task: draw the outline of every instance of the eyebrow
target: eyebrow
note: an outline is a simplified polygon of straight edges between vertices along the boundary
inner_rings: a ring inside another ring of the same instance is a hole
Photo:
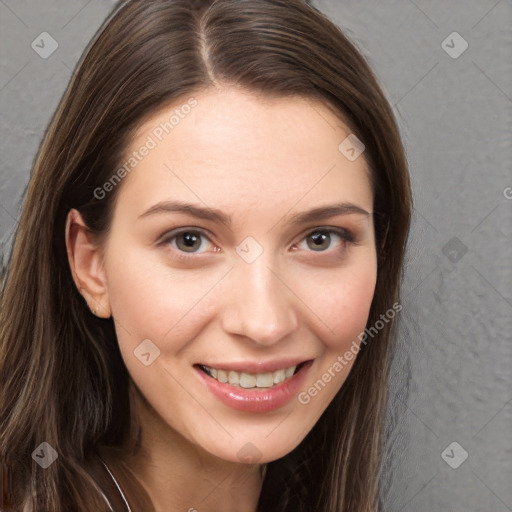
[[[232,218],[220,210],[181,201],[163,201],[154,205],[138,217],[138,219],[157,214],[170,213],[184,213],[201,219],[219,222],[231,227],[232,223]],[[317,221],[339,215],[359,214],[368,217],[371,213],[354,204],[347,202],[338,203],[317,207],[303,212],[297,213],[289,217],[287,222],[292,225],[302,224],[314,221]]]

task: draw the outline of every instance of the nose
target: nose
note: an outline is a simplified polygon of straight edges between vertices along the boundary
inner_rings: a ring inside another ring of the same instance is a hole
[[[290,284],[275,270],[270,267],[270,261],[262,255],[255,261],[249,264],[243,261],[237,263],[229,276],[229,287],[223,300],[222,321],[222,328],[228,333],[240,335],[251,340],[259,345],[268,346],[275,344],[295,330],[298,324],[294,304],[294,295],[290,288]]]

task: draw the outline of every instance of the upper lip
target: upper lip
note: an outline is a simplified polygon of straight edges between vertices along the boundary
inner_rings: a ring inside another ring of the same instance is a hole
[[[274,360],[269,361],[223,362],[209,362],[197,363],[210,368],[241,372],[245,372],[253,374],[261,374],[289,368],[311,360],[312,358],[288,358],[284,359]]]

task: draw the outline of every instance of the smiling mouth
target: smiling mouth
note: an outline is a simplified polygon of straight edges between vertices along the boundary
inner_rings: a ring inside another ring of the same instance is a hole
[[[212,378],[219,382],[240,388],[249,389],[270,389],[292,378],[309,360],[296,365],[271,372],[254,374],[246,372],[240,372],[209,367],[201,364],[195,365]]]

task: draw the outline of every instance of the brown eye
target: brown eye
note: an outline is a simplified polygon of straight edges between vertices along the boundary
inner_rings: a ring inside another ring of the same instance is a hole
[[[201,235],[191,231],[187,231],[181,233],[176,236],[176,244],[178,249],[182,250],[186,252],[194,252],[201,247]]]
[[[333,239],[339,238],[341,242],[337,244],[343,248],[348,243],[353,242],[353,238],[351,234],[345,230],[341,229],[325,228],[327,229],[318,229],[309,233],[305,238],[308,248],[315,252],[326,252],[333,244]]]
[[[307,240],[313,242],[311,243],[308,242],[308,247],[315,251],[329,248],[331,242],[331,238],[329,233],[317,231],[312,234],[308,236]]]
[[[196,254],[202,254],[206,248],[207,244],[204,240],[209,240],[208,236],[201,231],[189,229],[185,229],[178,232],[174,232],[162,240],[162,244],[168,244],[175,250],[182,253]]]

